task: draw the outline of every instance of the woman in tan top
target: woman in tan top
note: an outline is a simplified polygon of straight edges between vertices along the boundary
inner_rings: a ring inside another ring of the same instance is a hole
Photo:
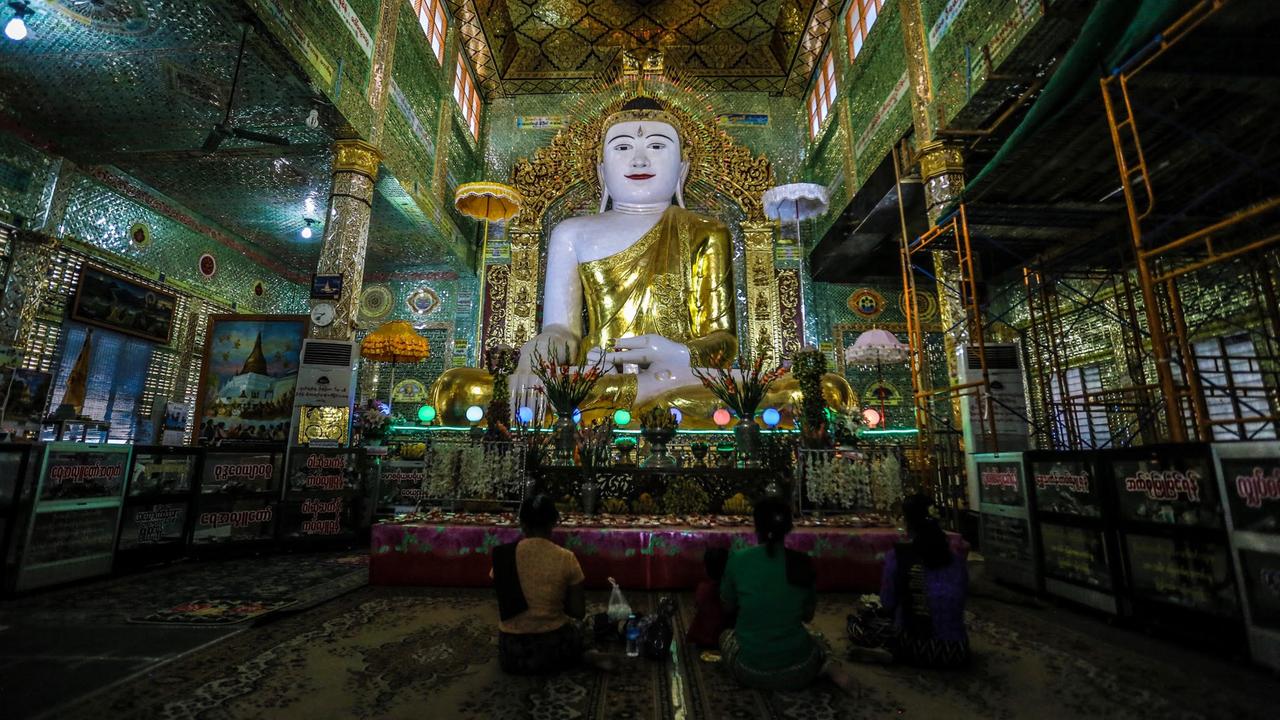
[[[547,495],[535,495],[521,505],[520,516],[523,539],[494,548],[492,576],[498,596],[501,621],[499,625],[499,660],[503,671],[518,674],[555,672],[568,668],[584,658],[584,634],[578,621],[585,617],[584,574],[574,554],[551,541],[552,530],[560,517],[554,503]]]

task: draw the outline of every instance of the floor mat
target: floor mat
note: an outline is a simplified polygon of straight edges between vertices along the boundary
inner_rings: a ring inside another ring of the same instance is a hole
[[[491,591],[414,588],[364,588],[307,612],[250,630],[60,711],[58,718],[143,718],[166,717],[213,718],[305,717],[310,718],[421,718],[425,716],[455,718],[623,718],[673,720],[670,664],[625,658],[621,671],[606,675],[586,668],[548,678],[516,678],[501,673],[496,660],[496,602]],[[650,612],[656,598],[637,592],[628,598],[637,610]],[[603,611],[607,595],[590,594],[589,611]]]
[[[849,696],[824,679],[804,691],[767,693],[737,687],[721,664],[702,661],[696,653],[687,653],[686,673],[695,718],[850,719],[901,717],[965,719],[1170,718],[1264,718],[1274,711],[1268,698],[1280,685],[1246,668],[1237,687],[1225,687],[1217,680],[1191,675],[1185,667],[1087,637],[1001,603],[973,601],[968,621],[974,660],[970,669],[949,671],[844,663],[857,681],[856,691]],[[844,635],[845,618],[855,598],[851,595],[822,595],[813,626],[840,655],[848,648]],[[681,596],[680,610],[686,626],[694,614],[690,596]]]
[[[327,600],[368,584],[367,551],[350,550],[336,552],[272,555],[184,562],[131,575],[121,576],[39,593],[0,602],[0,623],[119,624],[200,598],[252,599],[266,602],[288,600],[296,601],[291,610],[298,610]]]
[[[260,600],[248,599],[203,598],[189,601],[142,616],[128,618],[130,623],[177,625],[198,625],[203,626],[228,625],[242,622],[295,605],[297,601],[293,599]]]

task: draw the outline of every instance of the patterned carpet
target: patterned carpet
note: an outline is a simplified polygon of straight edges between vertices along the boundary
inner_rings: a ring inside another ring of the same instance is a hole
[[[551,678],[513,678],[500,672],[496,659],[496,605],[491,591],[402,588],[364,588],[305,613],[238,635],[198,654],[177,660],[143,677],[59,712],[58,718],[402,718],[419,720],[423,717],[493,719],[624,718],[666,720],[673,718],[669,665],[621,658],[625,669],[612,675],[583,669]],[[630,600],[640,611],[651,611],[653,596],[638,595]],[[591,595],[590,612],[603,611],[606,595]]]
[[[257,601],[266,604],[290,600],[289,610],[297,611],[367,584],[368,574],[368,553],[360,549],[301,555],[288,554],[185,562],[154,570],[0,601],[0,624],[37,623],[41,622],[114,624],[167,611],[180,604],[194,601],[221,598],[244,602]]]
[[[975,663],[966,671],[923,671],[902,667],[848,665],[860,685],[852,697],[824,681],[801,693],[760,693],[735,687],[719,664],[701,661],[696,653],[680,647],[678,664],[631,660],[620,673],[604,674],[584,669],[551,678],[511,678],[496,666],[495,604],[490,591],[404,588],[364,588],[303,613],[245,632],[58,713],[59,718],[414,718],[600,718],[604,719],[861,718],[1231,718],[1237,720],[1271,717],[1280,686],[1274,678],[1243,665],[1174,650],[1158,654],[1145,649],[1146,639],[1126,634],[1108,639],[1105,626],[1086,620],[1101,631],[1097,636],[1048,621],[1048,611],[982,598],[973,600],[970,621]],[[824,594],[814,626],[842,651],[844,618],[852,597]],[[634,592],[628,597],[639,610],[650,610],[657,596]],[[680,596],[681,626],[691,617],[691,597]],[[590,594],[590,612],[602,611],[605,595]]]

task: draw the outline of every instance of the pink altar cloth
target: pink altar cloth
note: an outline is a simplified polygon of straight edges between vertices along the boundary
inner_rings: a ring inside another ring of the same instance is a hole
[[[614,577],[623,587],[634,589],[692,589],[704,576],[702,553],[708,547],[742,548],[756,543],[752,528],[695,528],[666,526],[650,528],[557,528],[553,540],[576,553],[590,588],[608,588],[607,577]],[[372,527],[370,583],[374,585],[473,587],[489,587],[490,553],[494,546],[517,540],[521,533],[517,527],[401,523],[385,522]],[[884,553],[903,537],[895,528],[821,528],[805,527],[794,530],[785,543],[789,548],[810,554],[817,570],[819,591],[878,592]],[[949,534],[953,549],[962,557],[967,555],[968,545],[959,535]]]

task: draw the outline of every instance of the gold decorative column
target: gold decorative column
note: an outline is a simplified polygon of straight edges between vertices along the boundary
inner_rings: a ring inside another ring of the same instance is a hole
[[[373,112],[373,116],[368,139],[375,145],[381,145],[386,115],[386,100],[389,92],[396,40],[398,20],[401,7],[401,0],[380,0],[377,32],[375,37],[367,94],[367,100]]]
[[[917,150],[925,194],[926,212],[931,226],[935,224],[948,205],[958,197],[963,190],[965,182],[963,156],[958,146],[941,141],[932,141],[920,145]]]
[[[0,299],[0,357],[5,356],[7,348],[12,348],[14,354],[20,358],[23,354],[37,314],[48,286],[48,275],[58,243],[46,235],[24,230],[16,230],[11,237],[10,260],[7,277],[1,278],[4,282]]]
[[[906,61],[911,94],[911,103],[913,122],[916,137],[921,142],[931,141],[935,133],[935,124],[931,114],[932,94],[932,84],[925,31],[920,0],[899,0],[899,9],[901,18]]]
[[[312,327],[312,337],[349,341],[354,335],[363,278],[374,186],[382,156],[376,147],[359,139],[345,139],[336,141],[332,185],[320,259],[316,271],[320,275],[341,275],[343,279],[342,295],[336,307],[336,319],[327,327]]]
[[[752,354],[762,348],[770,354],[770,360],[779,361],[783,346],[778,298],[778,284],[774,266],[774,235],[776,224],[772,222],[756,221],[745,221],[740,224],[745,237],[745,252],[747,305],[746,347]],[[744,334],[741,328],[739,334]]]
[[[958,350],[970,341],[966,312],[960,296],[961,270],[956,252],[948,250],[937,250],[932,252],[940,321],[942,328],[948,376],[953,384],[959,382]],[[931,226],[935,225],[943,212],[960,194],[964,187],[964,169],[962,152],[956,146],[936,140],[918,147],[919,163],[923,182],[927,217]],[[958,397],[952,397],[953,420],[960,426],[960,407]]]
[[[537,307],[539,295],[539,231],[525,226],[520,226],[509,229],[511,263],[507,291],[505,342],[514,347],[518,347],[537,333]]]

